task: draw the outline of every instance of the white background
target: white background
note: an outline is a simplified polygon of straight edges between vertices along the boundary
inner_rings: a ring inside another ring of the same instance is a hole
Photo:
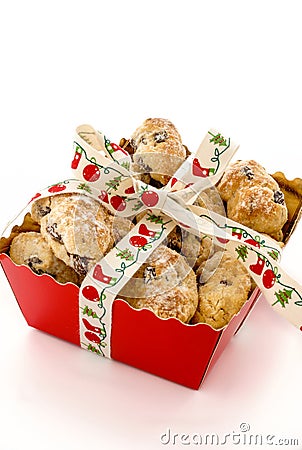
[[[40,188],[68,177],[74,127],[86,122],[105,132],[114,141],[127,136],[147,117],[165,117],[173,121],[191,150],[196,149],[210,125],[221,130],[242,144],[236,157],[243,159],[255,158],[270,171],[283,170],[289,178],[302,177],[301,164],[301,79],[301,18],[299,1],[177,1],[63,1],[41,2],[29,0],[2,3],[0,38],[1,45],[0,98],[1,129],[0,230],[17,213]],[[262,298],[241,331],[231,342],[199,391],[193,391],[113,361],[101,359],[76,347],[27,327],[0,269],[0,415],[0,450],[149,449],[189,447],[181,444],[162,446],[159,438],[169,427],[173,433],[237,433],[241,423],[249,423],[250,433],[300,439],[302,449],[301,415],[302,333],[276,315]],[[301,224],[284,253],[283,266],[302,283],[301,266]],[[248,446],[228,444],[225,448],[253,448]]]

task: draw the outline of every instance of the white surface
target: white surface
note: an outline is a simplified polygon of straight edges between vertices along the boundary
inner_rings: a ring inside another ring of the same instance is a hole
[[[241,144],[237,157],[257,159],[272,172],[281,168],[289,177],[301,176],[301,78],[300,49],[302,33],[299,1],[256,1],[248,3],[240,1],[155,1],[147,3],[130,1],[40,2],[29,0],[2,4],[0,34],[1,48],[0,96],[1,129],[0,230],[40,188],[68,177],[74,127],[82,123],[89,123],[106,132],[113,141],[130,134],[145,118],[155,116],[170,118],[178,127],[186,144],[192,149],[197,148],[209,125],[223,130]],[[299,445],[285,448],[302,448],[301,414],[302,334],[272,312],[264,300],[260,301],[240,333],[233,339],[199,391],[195,392],[124,365],[97,357],[76,347],[27,327],[1,270],[0,275],[0,353],[1,363],[0,408],[1,419],[0,450],[107,449],[150,449],[191,447],[180,443],[166,445],[160,444],[160,437],[169,427],[173,434],[239,433],[241,423],[250,423],[250,433],[300,440]],[[282,258],[285,268],[301,282],[301,224]],[[249,446],[230,442],[223,448],[272,448],[271,445]]]

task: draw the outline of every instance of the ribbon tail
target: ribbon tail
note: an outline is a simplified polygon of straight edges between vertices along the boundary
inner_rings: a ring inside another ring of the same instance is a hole
[[[224,250],[228,250],[240,263],[242,263],[261,291],[272,308],[295,326],[299,326],[302,321],[302,288],[300,284],[287,274],[276,259],[271,256],[268,248],[262,248],[246,241],[241,241],[241,236],[237,234],[233,235],[218,227],[217,224],[207,220],[203,217],[199,217],[188,209],[186,210],[180,205],[168,197],[163,207],[164,212],[168,214],[182,227],[197,236],[206,235],[214,237],[217,245]],[[259,235],[263,246],[266,241],[264,236]],[[242,225],[231,222],[238,227],[242,227]]]

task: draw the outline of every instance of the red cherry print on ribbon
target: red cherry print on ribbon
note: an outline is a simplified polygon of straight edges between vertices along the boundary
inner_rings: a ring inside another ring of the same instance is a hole
[[[259,275],[261,275],[265,266],[265,259],[262,257],[258,256],[258,259],[256,263],[251,265],[250,266],[250,270],[256,274]]]
[[[109,204],[109,202],[108,193],[106,191],[102,190],[100,195],[97,197],[101,200]]]
[[[121,196],[115,195],[116,196],[112,196],[110,200],[110,203],[115,210],[117,211],[121,211],[125,210],[126,206],[126,202],[125,201]]]
[[[276,279],[276,274],[270,269],[269,269],[265,271],[263,275],[262,281],[265,288],[268,289],[272,288],[275,283]]]
[[[125,190],[125,194],[131,194],[135,192],[135,190],[133,186],[131,186]]]
[[[141,224],[139,227],[138,233],[145,236],[154,237],[156,233],[155,231],[149,230],[145,224]]]
[[[57,184],[53,186],[51,186],[48,190],[48,192],[53,193],[57,193],[65,190],[66,189],[66,185],[62,184]]]
[[[100,177],[100,172],[98,167],[94,164],[90,164],[86,166],[85,166],[83,170],[83,176],[86,181],[93,182],[97,181]]]
[[[93,286],[88,285],[83,288],[82,293],[85,298],[90,301],[96,302],[99,301],[99,294],[96,288]]]
[[[36,195],[32,197],[29,203],[30,203],[37,198],[38,198],[42,195],[40,193],[36,193],[38,194],[34,194]]]
[[[159,199],[159,197],[157,193],[153,191],[146,191],[142,194],[141,198],[142,202],[147,206],[149,207],[153,207],[158,203]]]
[[[209,169],[207,168],[203,168],[200,164],[198,159],[196,158],[195,157],[193,161],[192,172],[194,176],[202,177],[206,177],[209,176]]]
[[[302,330],[302,325],[300,328],[301,332]]]
[[[85,337],[90,341],[97,344],[100,344],[101,340],[99,336],[97,336],[94,332],[88,331],[84,333]]]
[[[81,158],[82,157],[82,153],[76,151],[72,162],[71,164],[71,168],[73,169],[77,169],[78,166]]]
[[[112,277],[107,275],[103,273],[102,267],[100,265],[96,265],[93,274],[93,278],[97,279],[97,280],[102,282],[106,284],[110,284]]]
[[[84,325],[86,328],[87,329],[93,332],[97,333],[101,333],[101,328],[93,326],[86,318],[83,318],[82,321]]]
[[[129,240],[130,244],[135,247],[141,247],[145,246],[148,242],[148,241],[145,237],[141,236],[132,236]]]

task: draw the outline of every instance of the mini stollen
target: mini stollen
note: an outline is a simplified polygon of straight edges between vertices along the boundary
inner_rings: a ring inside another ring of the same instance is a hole
[[[218,182],[238,146],[214,130],[208,132],[195,155],[191,155],[180,167],[164,188],[159,190],[136,180],[130,171],[131,165],[130,156],[122,149],[108,140],[103,134],[95,132],[98,150],[86,142],[85,130],[79,128],[74,143],[75,153],[72,165],[77,180],[66,180],[38,193],[32,200],[63,192],[81,192],[98,200],[112,212],[124,217],[131,217],[145,210],[148,212],[126,237],[89,271],[81,286],[79,301],[79,318],[82,347],[92,349],[91,344],[95,344],[102,355],[110,357],[111,308],[113,301],[121,289],[172,229],[177,225],[194,234],[212,236],[215,244],[230,251],[247,269],[273,308],[299,328],[302,323],[302,287],[285,273],[279,264],[281,253],[273,240],[222,216],[196,206],[190,206],[201,191]],[[89,322],[82,320],[81,312],[88,302],[94,309],[94,313]]]
[[[243,263],[257,284],[266,295],[267,300],[274,308],[297,326],[301,325],[302,320],[299,308],[302,304],[301,287],[286,275],[277,262],[281,255],[279,248],[273,240],[235,222],[219,215],[196,206],[188,207],[197,197],[200,192],[218,181],[238,146],[214,130],[210,130],[204,139],[195,155],[191,155],[176,172],[166,187],[158,190],[135,180],[129,174],[127,179],[123,179],[123,175],[118,175],[120,184],[113,192],[113,198],[119,195],[121,199],[116,210],[118,215],[129,216],[147,209],[149,213],[137,225],[119,244],[119,252],[114,249],[97,265],[97,271],[90,272],[82,285],[80,296],[84,302],[93,297],[105,315],[101,317],[103,322],[102,332],[95,341],[107,357],[111,354],[108,348],[110,324],[105,322],[105,316],[109,318],[108,307],[122,288],[147,258],[151,251],[158,246],[176,224],[196,235],[204,234],[214,236],[215,244],[227,249]],[[99,143],[103,141],[102,151],[96,151],[78,135],[75,141],[75,158],[79,152],[83,158],[76,170],[76,177],[82,177],[89,161],[96,161],[99,168],[106,176],[109,169],[104,157],[113,155],[116,162],[122,157],[121,167],[125,167],[125,156],[117,145],[108,149],[108,139],[97,133]],[[91,183],[102,191],[101,198],[112,209],[112,195],[104,194],[105,179],[101,177]],[[282,289],[289,293],[292,301],[285,304],[281,295]],[[98,273],[105,274],[106,280],[101,281]],[[274,284],[279,285],[279,291],[273,290]],[[83,329],[81,334],[87,337],[87,332]],[[127,255],[121,262],[121,255]],[[114,171],[119,169],[114,165]]]

